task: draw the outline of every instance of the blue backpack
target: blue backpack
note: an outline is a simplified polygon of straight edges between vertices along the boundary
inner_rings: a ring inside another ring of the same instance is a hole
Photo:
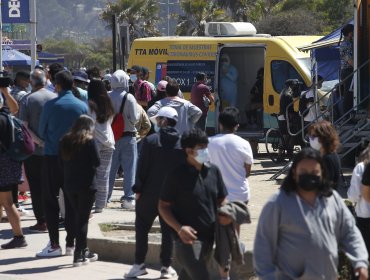
[[[15,161],[22,161],[26,159],[34,153],[35,147],[32,137],[30,133],[27,128],[23,125],[22,121],[15,117],[9,114],[5,113],[0,113],[7,117],[10,128],[10,133],[11,131],[9,146],[5,148],[5,154]]]

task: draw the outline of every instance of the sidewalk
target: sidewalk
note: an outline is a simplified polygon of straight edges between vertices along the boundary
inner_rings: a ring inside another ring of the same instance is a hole
[[[27,247],[19,249],[3,250],[0,249],[0,280],[17,279],[46,279],[61,280],[77,278],[79,280],[99,280],[108,279],[106,280],[124,279],[123,275],[130,269],[132,264],[126,264],[111,262],[99,261],[91,263],[85,266],[77,267],[72,266],[73,256],[65,256],[54,258],[39,258],[35,257],[36,252],[44,248],[49,240],[48,233],[32,233],[28,231],[29,226],[34,225],[35,221],[32,210],[31,200],[27,200],[23,205],[29,211],[29,215],[21,217],[21,223],[28,245]],[[102,213],[94,214],[94,218],[90,220],[89,227],[89,235],[96,235],[99,229],[98,224],[105,222],[129,222],[134,221],[135,214],[134,211],[125,211],[121,209],[107,209]],[[0,223],[0,244],[6,243],[12,236],[11,228],[9,222]],[[160,266],[155,269],[148,269],[148,274],[137,279],[159,279],[159,272]],[[66,233],[63,228],[60,232],[60,243],[64,255],[65,249],[65,239]],[[116,189],[113,194],[118,198],[120,192]]]
[[[0,280],[17,279],[52,279],[54,280],[75,278],[84,280],[123,279],[123,275],[131,268],[131,263],[125,264],[119,263],[98,261],[85,266],[74,268],[72,265],[72,256],[64,256],[56,258],[44,259],[34,257],[36,252],[45,247],[48,241],[48,233],[31,233],[27,230],[29,226],[36,224],[31,207],[30,200],[27,200],[23,206],[30,211],[30,215],[22,218],[22,226],[29,246],[23,249],[0,250]],[[252,250],[254,237],[258,219],[261,210],[268,197],[278,189],[276,182],[266,180],[282,167],[274,165],[268,158],[256,159],[250,179],[251,192],[250,209],[252,217],[252,224],[245,225],[241,226],[242,238],[246,243],[248,250]],[[99,229],[99,223],[120,222],[120,223],[133,222],[135,218],[135,211],[128,211],[117,208],[112,208],[103,210],[103,213],[95,214],[89,225],[89,237],[98,235],[102,235]],[[7,242],[12,236],[9,223],[0,223],[0,244]],[[160,266],[148,270],[149,274],[138,278],[139,279],[159,279],[159,270]],[[60,242],[64,254],[65,248],[65,230],[60,230]],[[115,199],[119,199],[122,191],[116,189],[113,194]]]

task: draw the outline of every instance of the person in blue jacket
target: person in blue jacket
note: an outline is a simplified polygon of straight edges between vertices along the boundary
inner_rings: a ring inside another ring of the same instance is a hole
[[[231,62],[229,55],[225,53],[225,54],[222,55],[221,59],[220,80],[221,96],[222,100],[226,101],[228,103],[227,106],[234,106],[234,108],[237,104],[237,94],[238,90],[237,86],[238,72],[235,66],[232,65]]]

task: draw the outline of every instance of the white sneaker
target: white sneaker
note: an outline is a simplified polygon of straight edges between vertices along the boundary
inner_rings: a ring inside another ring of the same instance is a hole
[[[65,255],[68,256],[73,256],[74,254],[75,249],[74,245],[73,247],[70,247],[66,246]]]
[[[29,211],[24,208],[25,207],[19,206],[17,209],[20,216],[27,216],[29,213]]]
[[[121,204],[121,207],[124,209],[128,209],[130,210],[135,209],[135,200],[127,201],[129,200],[123,200]]]
[[[167,267],[163,266],[162,267],[160,271],[161,275],[160,278],[163,279],[170,279],[177,276],[177,273],[171,266]]]
[[[127,278],[134,278],[139,276],[148,274],[147,270],[146,269],[144,262],[143,264],[134,264],[128,273],[125,273],[124,277]]]
[[[47,246],[41,251],[36,253],[36,256],[39,257],[58,257],[62,255],[62,251],[60,247],[53,248],[49,242]]]

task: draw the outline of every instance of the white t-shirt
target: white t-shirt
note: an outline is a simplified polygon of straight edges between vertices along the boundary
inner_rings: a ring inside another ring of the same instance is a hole
[[[307,114],[304,118],[304,121],[307,122],[313,122],[316,118],[316,111],[315,106],[312,106],[311,105],[314,103],[309,103],[308,102],[307,107],[310,106],[311,106],[310,108]],[[307,99],[312,98],[314,97],[314,93],[313,88],[306,93],[306,97]],[[304,94],[304,92],[301,93]]]
[[[210,161],[219,167],[228,193],[227,199],[230,201],[248,201],[250,197],[250,193],[249,184],[246,175],[245,164],[253,165],[253,155],[251,147],[248,141],[234,134],[219,134],[209,138],[208,150],[209,150]]]
[[[354,203],[356,203],[355,209],[356,211],[357,216],[361,218],[370,218],[370,203],[369,203],[363,198],[361,193],[362,183],[362,179],[365,168],[365,163],[361,162],[354,167],[351,179],[350,186],[347,193],[348,195],[348,199]]]
[[[95,112],[94,112],[89,109],[89,115],[95,120],[95,124],[94,137],[96,141],[108,148],[115,149],[115,144],[114,135],[112,130],[111,125],[113,118],[111,118],[107,121],[103,123],[100,123],[96,121],[96,116]]]

